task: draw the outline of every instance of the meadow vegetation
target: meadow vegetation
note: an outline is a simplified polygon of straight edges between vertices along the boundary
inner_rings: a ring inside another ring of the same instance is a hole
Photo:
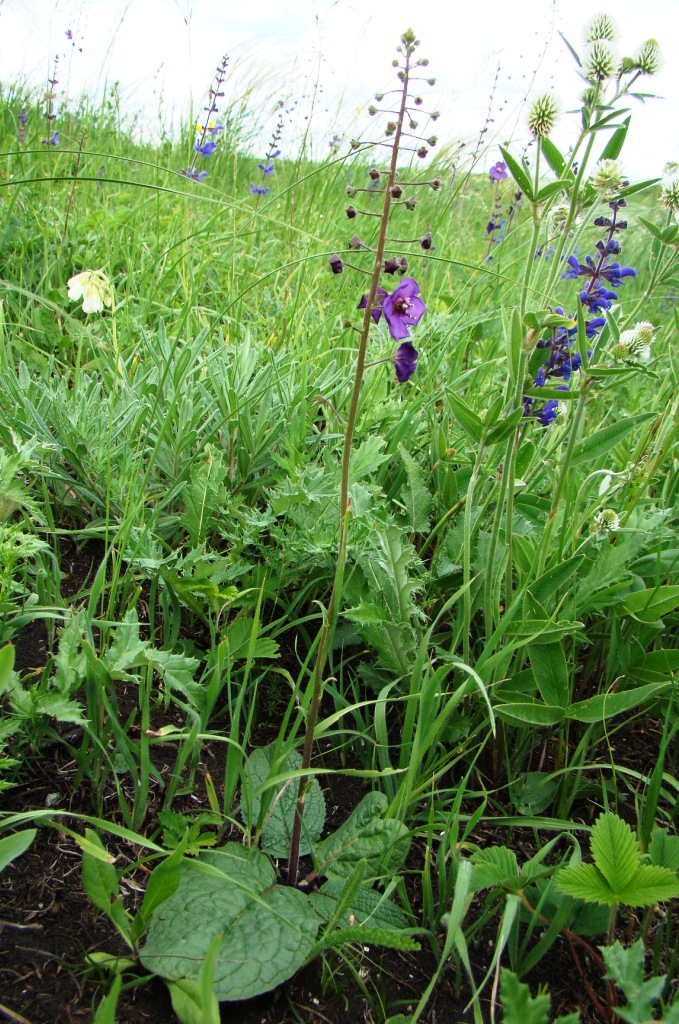
[[[436,140],[439,112],[428,109],[426,50],[406,31],[395,56],[394,93],[376,97],[360,138],[329,140],[324,161],[286,147],[284,110],[272,111],[270,144],[259,157],[242,145],[238,110],[223,108],[224,57],[200,117],[179,141],[143,144],[121,118],[113,93],[99,107],[61,105],[55,73],[47,102],[10,87],[0,96],[0,788],[0,854],[9,928],[22,924],[21,871],[32,849],[56,837],[82,865],[71,879],[115,938],[80,958],[95,1024],[135,1020],[132,1000],[153,976],[163,978],[181,1024],[212,1024],[287,982],[308,964],[319,965],[315,1012],[292,999],[260,1020],[357,1020],[403,1024],[436,1019],[679,1022],[678,643],[677,273],[679,176],[632,182],[624,175],[626,131],[661,57],[652,39],[631,56],[616,55],[610,19],[598,16],[572,55],[583,87],[582,109],[566,114],[547,93],[530,105],[531,145],[503,147],[489,173]],[[378,951],[429,967],[413,993],[388,995]],[[10,1020],[42,1020],[10,990],[0,1001]],[[549,139],[557,116],[571,122],[573,144],[562,153]],[[573,978],[552,1000],[538,983]]]

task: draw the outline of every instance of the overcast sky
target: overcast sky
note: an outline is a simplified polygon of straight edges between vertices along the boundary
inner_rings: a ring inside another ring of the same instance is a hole
[[[0,76],[4,82],[20,79],[39,86],[55,53],[61,55],[58,90],[74,98],[83,90],[95,96],[105,82],[118,81],[124,109],[140,113],[148,132],[158,131],[159,115],[167,124],[188,114],[190,96],[199,108],[222,54],[230,54],[229,88],[234,95],[250,94],[249,103],[265,133],[276,124],[276,100],[284,100],[297,124],[289,126],[289,146],[309,115],[318,147],[336,132],[343,136],[358,133],[367,121],[365,111],[374,93],[390,87],[393,80],[391,61],[400,33],[411,25],[421,40],[420,54],[429,58],[428,72],[438,80],[425,99],[443,113],[435,129],[442,139],[465,141],[472,152],[485,120],[496,76],[484,167],[498,159],[497,143],[525,137],[525,98],[553,88],[564,108],[555,140],[566,147],[577,129],[577,119],[564,113],[575,106],[582,83],[559,31],[578,49],[584,23],[596,11],[587,0],[523,0],[518,4],[497,0],[460,4],[450,0],[265,0],[247,4],[242,0],[0,0]],[[632,101],[632,126],[623,158],[626,173],[636,179],[660,175],[667,160],[679,161],[679,78],[670,49],[679,37],[679,0],[619,0],[608,6],[620,29],[620,52],[631,53],[648,37],[658,38],[667,60],[659,76],[641,79],[641,89],[665,97],[642,104]]]

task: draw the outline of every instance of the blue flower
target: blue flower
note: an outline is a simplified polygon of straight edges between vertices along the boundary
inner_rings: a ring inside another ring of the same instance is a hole
[[[507,178],[508,176],[506,163],[503,161],[499,161],[489,169],[489,177],[491,182],[498,182]]]
[[[211,156],[216,148],[217,144],[212,140],[201,145],[199,140],[193,145],[193,150],[205,157]]]
[[[264,164],[260,163],[258,166],[264,175],[270,175],[274,173],[275,166],[272,162],[268,162]]]
[[[394,292],[384,297],[381,304],[390,333],[394,340],[401,340],[409,337],[409,327],[417,325],[422,316],[427,311],[424,303],[419,297],[419,286],[413,277],[404,277]]]
[[[208,172],[204,170],[198,171],[195,166],[192,166],[186,170],[181,170],[179,173],[191,180],[201,182],[208,176]]]
[[[270,190],[269,187],[263,187],[255,185],[252,181],[250,184],[250,192],[252,195],[256,195],[267,196]]]

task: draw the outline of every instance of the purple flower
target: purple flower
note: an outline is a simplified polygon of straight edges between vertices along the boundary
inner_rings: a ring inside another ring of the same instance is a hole
[[[47,144],[54,146],[59,146],[59,131],[55,131],[50,138],[46,140]]]
[[[376,292],[375,299],[378,304],[372,311],[372,317],[377,324],[382,314],[381,303],[387,297],[388,293],[383,287],[378,286]],[[368,298],[368,292],[362,296],[357,309],[363,309],[366,307]]]
[[[208,176],[208,172],[204,170],[198,171],[194,165],[185,170],[181,170],[179,173],[191,180],[201,182]]]
[[[218,125],[208,126],[207,131],[214,136],[218,135],[220,132],[224,131],[224,126],[220,124]]]
[[[336,133],[329,142],[328,144],[331,149],[335,149],[340,143],[340,138]]]
[[[489,177],[491,182],[498,182],[507,178],[508,176],[506,163],[502,161],[498,161],[489,171]]]
[[[280,149],[276,149],[273,153],[270,154],[270,159],[275,159],[281,155],[281,151]]]
[[[399,346],[394,358],[394,363],[397,380],[402,383],[408,380],[415,371],[418,356],[418,352],[414,347],[411,342],[405,342]]]
[[[208,141],[201,146],[200,142],[198,141],[193,145],[193,150],[205,157],[211,156],[216,148],[216,142],[212,141]]]
[[[67,40],[72,41],[73,37],[73,33],[71,29],[67,29],[65,33],[66,37]]]
[[[250,184],[250,192],[252,195],[256,195],[267,196],[270,190],[269,187],[263,187],[255,185],[252,181]]]
[[[405,277],[392,294],[384,296],[381,304],[390,333],[394,340],[400,340],[409,337],[409,328],[417,324],[426,310],[425,304],[419,297],[419,286],[413,277]]]
[[[258,166],[264,175],[270,175],[274,173],[275,166],[272,162],[268,162],[264,164],[260,163]]]

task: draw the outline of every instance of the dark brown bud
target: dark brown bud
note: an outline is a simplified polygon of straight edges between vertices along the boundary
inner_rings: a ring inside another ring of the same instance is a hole
[[[396,183],[391,189],[391,195],[393,199],[398,199],[403,195],[403,190],[401,186]]]
[[[344,266],[343,262],[339,256],[336,254],[330,257],[329,262],[330,267],[333,274],[339,274],[343,273]]]
[[[368,108],[368,112],[370,116],[374,116],[378,111],[376,107],[374,105],[370,105]]]
[[[437,191],[441,188],[442,183],[441,178],[437,177],[433,179],[428,183],[432,190]]]
[[[368,174],[371,180],[378,181],[380,177],[380,173],[378,169],[374,167],[369,169]]]
[[[357,216],[357,212],[355,208],[351,205],[346,208],[346,215],[349,219],[353,219]]]
[[[417,151],[417,156],[422,159],[423,159],[428,155],[428,151],[426,147],[422,145]]]
[[[430,232],[427,232],[420,240],[420,245],[423,250],[430,250],[433,248],[432,243],[432,237]]]
[[[408,267],[408,262],[405,257],[401,257],[398,261],[399,265],[399,274],[402,275],[407,271]]]
[[[348,241],[348,248],[351,250],[358,250],[366,247],[359,237],[360,236],[355,235]]]
[[[419,97],[415,97],[414,101],[415,105],[421,105],[423,102],[422,98],[418,96]]]
[[[400,266],[398,258],[390,258],[384,261],[383,268],[384,272],[388,274],[392,275],[396,273],[400,270]]]
[[[409,211],[413,211],[416,207],[417,201],[414,196],[409,198],[405,200],[405,206]]]

